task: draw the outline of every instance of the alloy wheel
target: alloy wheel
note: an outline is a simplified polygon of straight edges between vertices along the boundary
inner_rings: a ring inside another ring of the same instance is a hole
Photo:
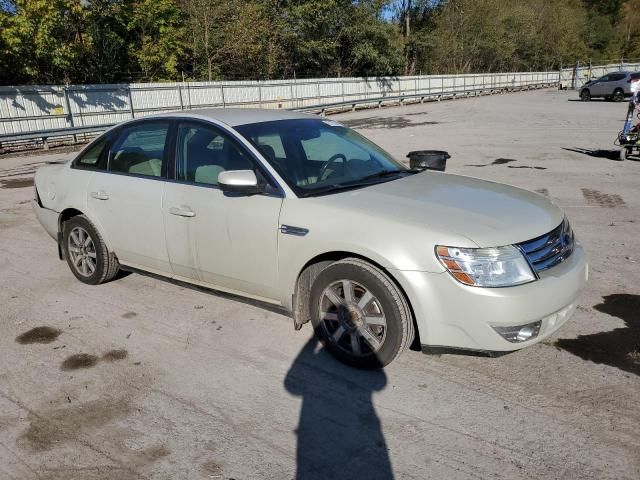
[[[332,283],[325,289],[320,297],[319,313],[322,327],[325,331],[327,339],[340,349],[350,355],[358,357],[365,357],[376,353],[382,346],[386,338],[387,326],[386,318],[380,302],[368,289],[356,282],[346,279],[342,279]]]
[[[90,277],[95,272],[97,264],[97,257],[95,245],[92,238],[86,230],[80,226],[76,226],[71,231],[68,238],[67,250],[72,262],[71,262],[76,272],[84,277]]]

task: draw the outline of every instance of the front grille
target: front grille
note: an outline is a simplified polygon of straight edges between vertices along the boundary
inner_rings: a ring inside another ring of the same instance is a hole
[[[549,269],[567,259],[574,251],[575,240],[573,232],[566,217],[559,226],[550,232],[534,239],[521,243],[517,245],[523,252],[536,273]]]

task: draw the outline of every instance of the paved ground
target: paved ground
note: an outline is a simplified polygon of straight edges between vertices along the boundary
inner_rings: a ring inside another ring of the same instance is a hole
[[[552,338],[532,348],[496,359],[447,355],[437,357],[409,351],[383,372],[362,372],[343,367],[309,342],[310,327],[295,333],[289,318],[235,299],[208,294],[134,273],[98,288],[77,283],[65,264],[56,259],[55,246],[31,214],[29,175],[44,156],[0,159],[0,479],[278,479],[305,478],[377,478],[391,466],[396,479],[537,478],[640,479],[640,162],[610,160],[616,154],[611,142],[622,125],[626,104],[571,102],[576,94],[540,91],[360,112],[335,117],[354,126],[401,158],[411,149],[445,149],[452,153],[448,171],[509,183],[548,195],[565,209],[591,260],[591,277],[575,317]],[[20,336],[35,327],[52,327],[35,335]]]

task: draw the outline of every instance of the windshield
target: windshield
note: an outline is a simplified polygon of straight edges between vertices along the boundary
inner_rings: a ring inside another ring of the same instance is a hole
[[[393,179],[412,173],[404,165],[396,161],[386,152],[356,132],[334,121],[310,118],[272,121],[238,126],[234,128],[257,148],[298,196],[306,196],[351,188],[355,188]]]

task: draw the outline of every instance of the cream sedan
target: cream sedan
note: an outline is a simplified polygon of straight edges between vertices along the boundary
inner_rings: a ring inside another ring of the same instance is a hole
[[[412,344],[426,351],[442,347],[488,352],[506,352],[534,344],[555,332],[571,315],[587,278],[585,255],[561,210],[542,196],[505,185],[439,172],[410,170],[361,135],[334,121],[295,112],[242,109],[214,109],[195,113],[155,116],[129,121],[102,134],[68,163],[45,166],[36,172],[33,207],[40,222],[58,244],[58,251],[78,280],[93,285],[112,280],[120,268],[146,271],[174,279],[275,304],[290,312],[296,329],[310,321],[324,346],[339,359],[357,367],[374,368],[386,365]]]

